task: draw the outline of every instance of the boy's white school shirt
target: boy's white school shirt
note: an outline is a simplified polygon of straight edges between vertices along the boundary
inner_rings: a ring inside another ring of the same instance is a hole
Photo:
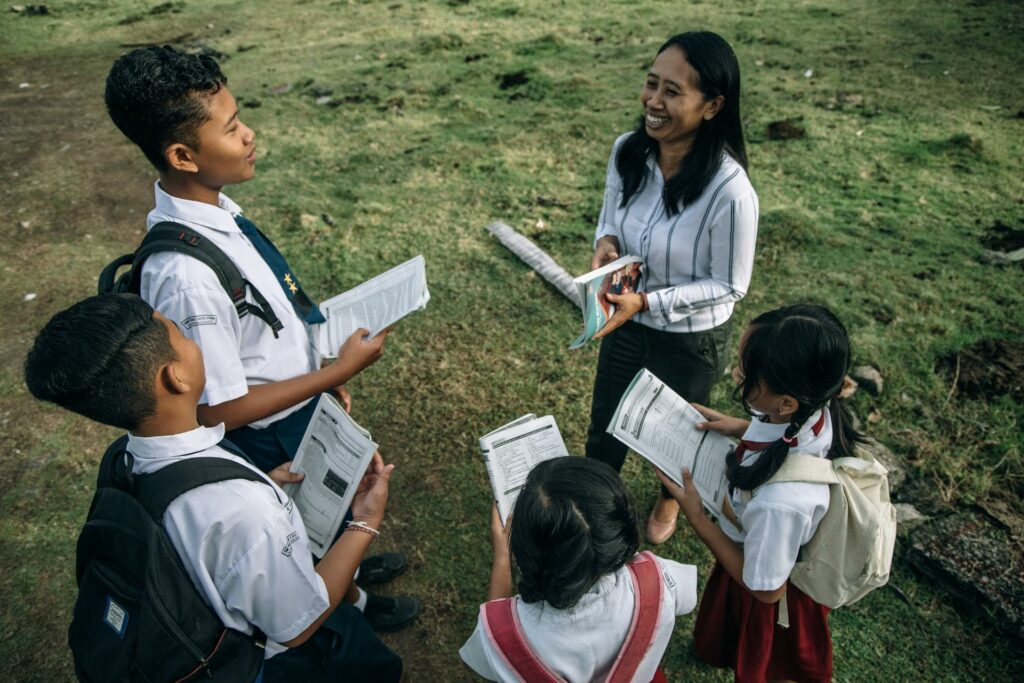
[[[740,490],[734,490],[729,500],[743,529],[739,529],[723,516],[719,518],[720,527],[731,539],[743,545],[744,556],[743,581],[748,589],[768,591],[777,589],[787,581],[796,562],[800,547],[810,541],[828,508],[831,490],[827,484],[795,482],[768,483],[755,490],[750,502],[744,502]],[[796,435],[797,445],[791,451],[825,458],[831,448],[833,431],[829,410],[824,409],[824,422],[816,436],[812,429],[821,417],[821,411],[814,413]],[[773,442],[783,436],[787,426],[763,422],[753,419],[742,439],[753,442]],[[749,466],[758,460],[761,451],[746,453],[740,466]]]
[[[273,272],[235,222],[234,216],[242,213],[240,207],[221,193],[218,206],[174,197],[166,193],[156,181],[154,188],[156,205],[147,218],[147,229],[162,220],[180,223],[200,233],[228,255],[246,279],[263,294],[284,326],[276,339],[268,323],[251,314],[239,318],[235,308],[213,270],[195,258],[175,252],[161,252],[150,256],[144,264],[140,284],[140,296],[167,318],[177,323],[184,335],[196,342],[202,349],[206,371],[206,385],[200,404],[216,405],[247,395],[249,386],[286,380],[317,370],[322,360],[311,327],[298,316]],[[263,428],[303,407],[308,401],[303,402],[249,425],[257,429]]]
[[[226,626],[251,635],[256,624],[268,637],[265,653],[267,659],[287,649],[279,643],[296,638],[330,606],[325,583],[314,570],[307,534],[296,506],[282,490],[261,473],[270,485],[248,480],[230,480],[201,486],[178,497],[167,507],[162,523],[188,574],[203,597]],[[148,474],[186,458],[215,457],[240,462],[256,472],[260,471],[216,445],[225,437],[223,425],[211,428],[202,427],[172,436],[144,437],[129,435],[127,450],[133,455],[133,474]]]
[[[520,598],[515,604],[525,639],[534,654],[553,671],[571,683],[605,679],[621,649],[632,621],[635,601],[635,589],[627,567],[622,568],[601,578],[572,609],[560,610],[541,602],[526,604]],[[663,592],[655,639],[632,679],[638,683],[649,683],[668,645],[677,616],[691,612],[697,605],[697,571],[695,566],[657,558],[663,577]],[[460,656],[469,667],[485,678],[495,681],[520,681],[489,640],[479,619],[475,629],[460,651]]]

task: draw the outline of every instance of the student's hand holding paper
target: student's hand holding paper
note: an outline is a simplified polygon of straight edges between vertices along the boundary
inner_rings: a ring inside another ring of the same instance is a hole
[[[510,523],[506,526],[502,525],[496,501],[492,504],[491,517],[491,537],[493,549],[493,556],[491,576],[488,589],[488,600],[510,597],[513,593],[512,586],[511,567],[508,530],[511,524],[511,516],[506,520]]]
[[[695,426],[702,431],[713,431],[737,439],[741,438],[750,424],[749,420],[729,416],[696,403],[690,403],[707,421],[699,423]]]
[[[684,467],[682,471],[684,486],[680,487],[660,469],[655,467],[655,472],[672,497],[677,501],[686,517],[692,524],[694,520],[706,516],[700,496],[693,482],[689,469]]]
[[[510,528],[511,516],[509,518],[509,526],[502,525],[496,501],[492,504],[491,517],[491,537],[495,560],[509,557],[509,542],[508,529]]]
[[[347,389],[344,384],[337,386],[330,391],[338,400],[340,402],[346,413],[351,413],[351,409],[352,401],[350,392]]]
[[[389,492],[389,481],[395,467],[393,464],[384,465],[383,460],[378,458],[379,454],[375,454],[374,458],[360,482],[351,506],[351,512],[355,521],[362,521],[374,528],[379,527],[383,519]]]
[[[340,366],[344,371],[343,377],[347,379],[357,373],[376,362],[383,354],[385,341],[392,328],[386,329],[372,339],[364,339],[370,332],[365,328],[359,328],[343,343],[338,352],[338,360],[335,365]]]
[[[644,298],[642,294],[636,293],[626,293],[618,295],[609,293],[604,297],[616,307],[613,315],[599,331],[594,336],[594,340],[603,337],[621,326],[644,308]]]
[[[304,479],[305,475],[301,472],[292,472],[290,469],[292,461],[287,461],[267,473],[270,479],[276,484],[281,487],[290,483],[299,483]]]

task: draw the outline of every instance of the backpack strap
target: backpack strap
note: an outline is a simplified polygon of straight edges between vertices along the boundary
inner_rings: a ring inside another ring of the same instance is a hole
[[[134,476],[135,494],[140,503],[159,524],[168,505],[181,495],[195,488],[208,484],[235,479],[240,479],[259,482],[270,485],[264,476],[241,464],[224,458],[210,457],[195,457],[170,464],[151,474]]]
[[[653,644],[658,624],[664,587],[660,569],[654,556],[649,550],[635,556],[627,565],[634,585],[635,597],[633,617],[626,640],[607,678],[608,683],[627,683],[631,681],[642,660]]]
[[[519,681],[527,683],[565,683],[564,679],[553,672],[536,656],[523,636],[515,605],[517,598],[512,597],[490,601],[481,606],[481,615],[486,635],[505,663],[516,675]]]
[[[185,254],[202,262],[214,272],[224,290],[231,299],[239,318],[250,313],[267,323],[271,328],[276,338],[283,325],[262,293],[245,278],[231,259],[211,241],[199,233],[181,224],[164,221],[153,225],[134,254],[126,291],[139,292],[143,264],[148,257],[155,253],[170,251]],[[104,269],[100,277],[101,292],[105,282],[114,283],[114,274],[106,272],[126,257],[122,257]],[[246,292],[251,293],[255,303],[246,302]]]
[[[801,453],[789,453],[779,470],[765,483],[794,482],[832,484],[838,483],[838,479],[834,470],[834,461],[813,455]]]

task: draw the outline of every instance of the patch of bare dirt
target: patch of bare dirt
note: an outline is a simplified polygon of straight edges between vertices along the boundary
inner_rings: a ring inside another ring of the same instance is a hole
[[[1024,400],[1024,341],[1014,340],[982,340],[963,348],[958,352],[942,359],[939,366],[956,384],[956,390],[961,394],[969,397],[990,400],[1007,394],[1018,401]]]

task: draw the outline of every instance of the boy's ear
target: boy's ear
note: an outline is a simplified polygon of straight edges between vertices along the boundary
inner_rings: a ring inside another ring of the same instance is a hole
[[[162,392],[171,395],[178,395],[188,393],[192,388],[192,383],[177,360],[164,365],[159,369],[157,379],[159,388]]]
[[[165,158],[171,169],[181,172],[188,173],[195,173],[199,170],[195,157],[195,151],[188,146],[182,143],[173,143],[166,148],[164,152]]]

